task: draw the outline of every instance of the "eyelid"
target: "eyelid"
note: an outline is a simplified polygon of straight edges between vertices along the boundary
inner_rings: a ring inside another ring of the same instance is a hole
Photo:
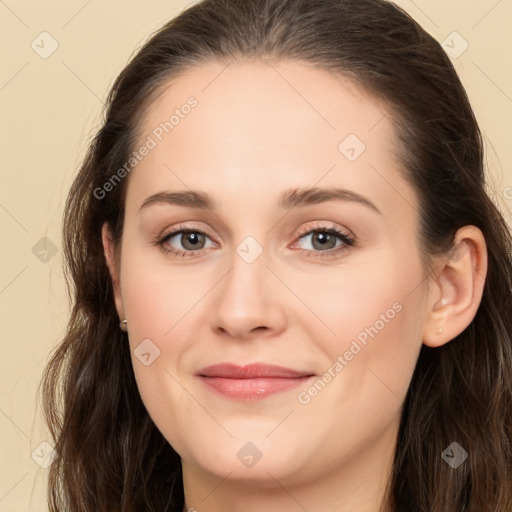
[[[314,226],[309,225],[298,232],[296,235],[297,238],[300,238],[307,234],[317,231],[327,231],[332,230],[338,232],[344,236],[349,239],[354,239],[354,237],[349,231],[338,226],[334,223],[330,221],[326,221],[325,220],[325,224],[321,223],[324,221],[313,221],[317,224]],[[328,222],[331,225],[327,226]]]

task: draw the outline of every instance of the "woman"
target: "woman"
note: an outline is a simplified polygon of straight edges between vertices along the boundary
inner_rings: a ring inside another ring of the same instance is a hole
[[[505,512],[512,508],[512,297],[511,236],[506,223],[485,192],[482,143],[478,126],[460,81],[440,45],[399,8],[383,0],[205,0],[189,8],[153,35],[117,78],[108,98],[107,113],[69,194],[64,225],[65,252],[74,305],[66,335],[43,376],[46,414],[58,452],[50,471],[49,500],[51,511],[271,511],[275,510]]]

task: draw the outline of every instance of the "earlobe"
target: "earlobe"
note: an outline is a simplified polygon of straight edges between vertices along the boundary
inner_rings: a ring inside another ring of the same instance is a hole
[[[423,336],[423,343],[430,347],[439,347],[453,339],[466,329],[475,316],[482,298],[487,268],[487,252],[485,239],[480,229],[474,226],[464,226],[458,230],[454,238],[453,249],[446,256],[441,259],[430,289],[427,314]]]
[[[115,256],[115,247],[108,224],[104,223],[102,227],[102,241],[106,263],[109,270],[113,286],[116,309],[121,319],[124,319],[124,310],[120,293],[119,276],[119,271],[117,262]]]

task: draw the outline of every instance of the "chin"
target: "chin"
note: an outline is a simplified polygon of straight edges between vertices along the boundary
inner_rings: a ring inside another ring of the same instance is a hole
[[[229,480],[259,482],[263,483],[268,482],[269,486],[275,486],[275,478],[281,482],[300,479],[300,474],[307,466],[307,462],[296,448],[292,443],[283,444],[280,440],[265,439],[269,431],[259,438],[245,436],[241,439],[236,437],[227,439],[221,442],[211,439],[202,443],[195,443],[188,453],[194,465],[219,478],[225,478],[229,474]],[[188,460],[187,456],[181,458]]]

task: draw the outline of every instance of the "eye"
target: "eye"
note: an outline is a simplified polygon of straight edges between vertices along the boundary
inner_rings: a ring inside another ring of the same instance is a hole
[[[195,256],[195,253],[199,252],[203,249],[217,245],[201,230],[192,226],[184,227],[179,226],[179,228],[170,232],[166,233],[156,241],[156,244],[162,247],[166,254],[171,254],[174,256],[186,257]],[[210,240],[211,244],[207,245],[207,240]],[[181,246],[183,249],[175,245]]]
[[[317,225],[313,228],[306,229],[299,234],[299,240],[308,240],[309,247],[300,249],[306,252],[306,256],[329,256],[347,250],[347,248],[354,245],[355,241],[349,234],[343,232],[334,225],[328,226]]]

